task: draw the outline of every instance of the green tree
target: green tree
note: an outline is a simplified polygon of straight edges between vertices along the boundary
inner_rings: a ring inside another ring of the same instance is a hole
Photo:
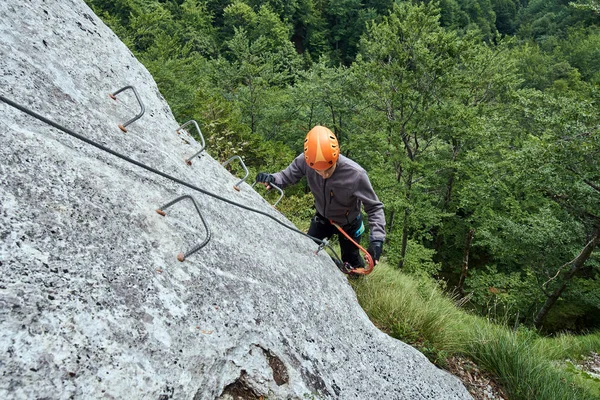
[[[237,2],[225,9],[225,21],[232,26],[234,33],[233,37],[226,42],[228,59],[232,62],[231,68],[225,69],[227,78],[221,80],[226,86],[224,87],[229,96],[240,106],[242,118],[246,121],[252,133],[259,133],[259,127],[273,98],[268,92],[277,88],[284,87],[295,79],[295,72],[298,68],[300,60],[289,39],[290,33],[289,27],[279,20],[268,6],[262,6],[257,14],[245,3]]]
[[[364,9],[360,0],[327,0],[323,13],[329,27],[329,38],[332,51],[332,59],[335,64],[341,63],[347,65],[353,61],[357,50],[358,43],[362,34],[365,30],[367,21],[372,20],[375,16],[374,10],[370,9]]]
[[[495,25],[499,33],[507,35],[511,35],[515,33],[516,29],[517,4],[515,4],[514,0],[492,0],[493,9],[496,17]]]
[[[569,2],[569,5],[577,9],[591,11],[596,14],[600,14],[600,2],[596,0],[579,0],[577,1]]]
[[[522,7],[518,12],[517,23],[518,28],[517,32],[520,37],[527,39],[533,38],[538,41],[542,42],[554,36],[563,37],[568,29],[576,26],[583,27],[598,25],[600,14],[590,11],[597,2],[584,0],[576,2],[571,2],[563,0],[531,0],[526,7]]]
[[[190,53],[198,53],[207,57],[213,57],[218,55],[219,49],[217,43],[217,31],[213,25],[213,16],[207,8],[205,3],[199,0],[185,0],[177,9],[175,16],[178,31],[182,41]]]
[[[591,268],[598,263],[593,257],[598,218],[598,172],[598,119],[592,111],[596,105],[594,101],[583,101],[569,92],[563,93],[522,90],[517,93],[509,107],[505,107],[496,117],[500,123],[487,127],[488,131],[496,130],[495,140],[484,143],[464,161],[462,181],[468,182],[461,186],[459,196],[461,205],[477,231],[472,253],[475,263],[487,265],[487,270],[473,271],[472,280],[466,284],[474,294],[474,302],[484,310],[490,302],[501,300],[504,306],[512,307],[511,313],[529,321],[537,314],[536,324],[541,325],[545,315],[563,295],[570,296],[571,314],[563,314],[562,327],[580,313],[594,313],[598,311],[584,298],[574,295],[582,290],[571,285],[576,276],[596,286]],[[547,300],[546,306],[539,308]]]
[[[366,100],[377,113],[380,124],[377,147],[389,150],[388,164],[395,177],[403,202],[401,210],[391,209],[388,223],[393,237],[396,211],[401,211],[402,229],[398,266],[403,266],[409,241],[411,226],[416,229],[421,225],[420,231],[425,231],[439,219],[433,208],[427,207],[430,212],[419,214],[415,220],[415,203],[423,191],[415,190],[417,182],[433,177],[435,169],[423,168],[423,162],[436,160],[432,155],[440,146],[440,125],[443,99],[448,96],[459,41],[455,35],[442,29],[439,24],[439,11],[431,4],[414,5],[403,3],[394,7],[394,11],[379,24],[372,24],[361,44],[361,50],[357,66],[367,78]],[[428,203],[422,199],[422,206]]]
[[[293,148],[302,151],[302,142],[306,133],[318,123],[327,126],[333,130],[341,144],[342,152],[348,156],[352,148],[350,143],[355,132],[365,128],[357,126],[356,116],[364,106],[361,102],[353,93],[358,91],[358,77],[347,67],[330,67],[326,58],[322,57],[318,63],[313,64],[310,70],[300,72],[293,86],[286,90],[286,95],[281,97],[283,101],[272,105],[271,109],[279,110],[281,117],[269,138],[285,141]]]
[[[541,325],[547,314],[571,282],[573,277],[585,268],[589,269],[594,264],[593,255],[599,239],[600,229],[600,164],[598,155],[600,154],[600,119],[595,111],[597,104],[593,97],[594,89],[590,88],[592,95],[586,100],[566,94],[544,95],[536,101],[537,109],[525,108],[524,113],[528,119],[532,119],[536,122],[530,125],[532,134],[535,138],[530,150],[536,155],[530,159],[529,170],[535,173],[535,186],[545,197],[559,205],[568,215],[582,227],[582,234],[570,239],[570,251],[563,255],[564,265],[559,268],[555,265],[546,267],[546,275],[550,277],[545,283],[552,292],[547,294],[547,299],[535,318],[536,325]],[[568,269],[563,276],[559,276],[563,269]],[[575,258],[570,254],[578,254]]]
[[[457,0],[440,0],[440,21],[441,25],[449,28],[458,30],[466,27],[469,23],[469,17],[466,12],[462,9]]]
[[[482,32],[485,38],[490,39],[496,34],[496,16],[490,0],[469,0],[465,2],[465,12],[469,15],[470,21],[476,25]]]
[[[562,59],[569,63],[572,67],[576,68],[582,79],[588,82],[595,84],[600,83],[600,30],[597,26],[592,28],[582,29],[573,28],[568,30],[566,38],[560,41],[554,52],[555,57]]]
[[[476,36],[459,37],[439,26],[439,10],[432,4],[411,5],[403,4],[396,7],[393,13],[380,24],[372,25],[363,41],[357,67],[367,78],[366,100],[375,112],[374,117],[380,126],[377,146],[387,152],[386,162],[397,183],[396,197],[401,196],[402,201],[392,201],[389,208],[388,225],[392,239],[396,238],[395,227],[399,211],[402,229],[399,246],[398,266],[403,267],[410,239],[422,245],[436,241],[437,232],[442,220],[454,215],[455,209],[452,196],[458,159],[471,148],[476,140],[481,140],[477,130],[484,107],[518,84],[513,64],[508,60],[506,50],[494,49],[477,42]],[[465,226],[465,236],[470,228]]]
[[[224,20],[222,32],[225,34],[225,38],[230,39],[234,36],[236,30],[242,29],[246,32],[255,30],[257,15],[252,7],[243,1],[239,0],[227,6],[223,11],[223,20]],[[257,36],[260,36],[260,32],[257,32]]]

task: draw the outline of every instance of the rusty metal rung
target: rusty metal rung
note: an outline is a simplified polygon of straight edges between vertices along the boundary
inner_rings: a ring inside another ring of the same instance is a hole
[[[192,196],[188,195],[183,195],[162,206],[155,211],[160,215],[164,216],[167,214],[163,211],[178,202],[185,199],[190,199],[193,203],[196,209],[205,228],[207,235],[205,239],[202,242],[186,252],[178,254],[177,258],[179,261],[183,261],[189,256],[199,250],[207,244],[211,238],[211,233],[209,228],[201,212],[198,204]]]
[[[239,191],[241,183],[245,181],[249,174],[249,172],[243,161],[241,157],[236,155],[232,157],[223,163],[222,164],[223,167],[230,163],[232,160],[237,159],[239,160],[242,166],[245,171],[245,175],[244,178],[239,181],[234,187],[235,190]]]
[[[178,133],[188,125],[193,124],[195,127],[200,137],[202,146],[201,145],[201,149],[189,158],[184,160],[188,165],[192,164],[191,160],[200,154],[205,148],[205,141],[202,134],[200,129],[196,121],[194,120],[190,120],[179,127],[176,131]]]
[[[140,112],[136,116],[124,123],[117,126],[124,132],[127,132],[126,126],[127,126],[137,120],[143,116],[145,112],[145,108],[136,90],[133,86],[126,86],[113,93],[109,93],[109,97],[115,100],[117,99],[116,95],[128,89],[132,90],[140,106]]]
[[[280,192],[280,196],[276,202],[271,206],[276,207],[280,200],[284,197],[284,193],[282,189],[272,183],[269,183],[270,186]],[[257,182],[255,181],[251,186],[252,188],[253,186],[253,189]]]

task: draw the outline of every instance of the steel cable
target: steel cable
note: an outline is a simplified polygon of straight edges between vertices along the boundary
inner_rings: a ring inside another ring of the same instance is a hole
[[[49,125],[101,150],[113,155],[150,172],[204,194],[234,206],[266,216],[284,227],[311,239],[317,243],[327,247],[332,251],[336,260],[341,261],[334,249],[329,245],[328,241],[322,240],[311,236],[299,230],[284,223],[273,216],[263,211],[236,202],[203,189],[151,167],[117,152],[84,136],[49,119],[1,95],[0,100],[12,107],[17,109]]]

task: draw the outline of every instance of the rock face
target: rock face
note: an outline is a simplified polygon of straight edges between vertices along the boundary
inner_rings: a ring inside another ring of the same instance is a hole
[[[0,101],[0,399],[95,399],[213,399],[217,398],[328,399],[469,399],[469,394],[457,379],[432,365],[422,354],[376,329],[359,306],[350,285],[325,254],[314,255],[315,245],[307,238],[258,213],[229,204],[113,156]],[[177,123],[149,73],[82,1],[8,0],[0,2],[0,95],[22,105],[95,142],[199,188],[266,213],[286,224],[291,224],[244,182],[239,193],[232,186],[240,181],[205,152],[189,166],[183,161],[201,147],[188,133],[177,134]],[[207,236],[193,201],[189,197],[167,209],[164,217],[154,211],[182,194],[193,196],[213,235],[207,245],[180,263],[175,255],[190,249]],[[114,100],[107,95],[132,84],[145,106],[145,114],[122,131],[117,127],[141,111],[132,89],[125,90]]]

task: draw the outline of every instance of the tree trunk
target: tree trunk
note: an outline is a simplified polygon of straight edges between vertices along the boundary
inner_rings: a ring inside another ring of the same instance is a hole
[[[470,250],[474,236],[475,230],[474,228],[471,228],[467,234],[466,242],[463,255],[462,269],[457,288],[462,297],[464,295],[464,291],[463,286],[466,279],[467,274],[469,267],[469,256]]]
[[[452,193],[455,176],[454,169],[453,169],[448,179],[447,184],[446,190],[443,201],[442,212],[446,212],[449,207],[452,197]],[[442,247],[443,237],[439,232],[440,228],[439,226],[435,228],[434,237],[435,235],[434,249],[436,254],[440,253]]]
[[[401,269],[403,268],[405,256],[406,254],[408,235],[408,218],[410,211],[408,207],[406,207],[404,213],[402,238],[400,260],[398,264],[398,268]]]
[[[393,232],[393,230],[395,219],[396,210],[392,210],[390,214],[389,221],[387,224],[388,228],[387,229],[388,236],[389,235]]]
[[[583,268],[583,267],[598,243],[600,236],[600,228],[597,228],[594,233],[592,238],[577,257],[566,265],[573,264],[566,274],[561,284],[556,288],[552,294],[550,294],[542,307],[534,319],[534,324],[536,328],[540,328],[549,311],[554,305],[559,298],[569,282],[576,272]]]
[[[450,172],[450,176],[448,178],[445,192],[443,202],[442,211],[446,213],[448,209],[452,200],[454,181],[455,183],[456,168],[451,168]],[[454,137],[452,140],[453,155],[452,158],[452,165],[455,165],[459,152],[460,146],[458,141]],[[435,233],[435,243],[434,247],[436,254],[439,254],[442,246],[442,242],[443,238],[439,233],[439,226]]]
[[[406,253],[408,237],[408,220],[410,213],[410,208],[407,206],[404,211],[402,240],[401,249],[400,260],[398,264],[398,268],[402,269],[404,265],[404,261]],[[412,184],[412,177],[413,175],[411,171],[406,177],[407,178],[406,191],[406,196],[407,204],[411,204],[410,203]]]

